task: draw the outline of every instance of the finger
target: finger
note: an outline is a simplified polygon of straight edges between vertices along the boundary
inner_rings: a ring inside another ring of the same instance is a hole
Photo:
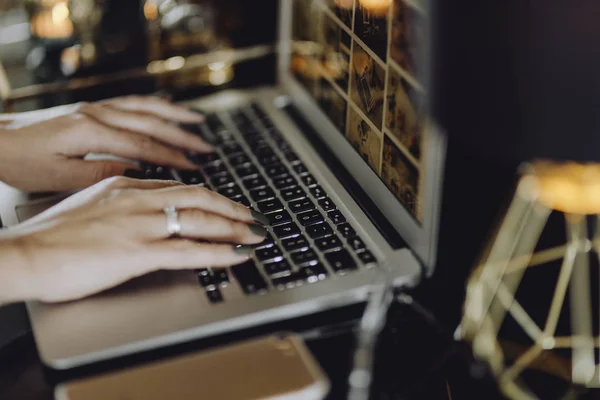
[[[183,239],[170,239],[157,242],[151,246],[147,254],[152,256],[152,263],[148,263],[140,264],[139,267],[144,269],[143,273],[151,272],[160,269],[169,269],[173,270],[184,269],[194,269],[206,267],[227,267],[233,265],[239,264],[248,260],[251,248],[247,247],[238,247],[226,244],[200,243]]]
[[[187,238],[198,239],[215,242],[242,244],[257,244],[263,242],[267,235],[267,232],[265,228],[259,225],[233,220],[229,218],[201,210],[195,209],[180,210],[178,221],[180,225],[181,229],[179,236]],[[168,216],[163,212],[134,217],[138,220],[134,225],[141,233],[152,239],[162,239],[167,238],[171,235],[168,231]]]
[[[128,169],[132,169],[132,165],[128,163],[115,161],[85,161],[78,159],[68,159],[63,162],[61,170],[61,180],[62,184],[59,190],[64,191],[75,190],[91,186],[108,178],[121,175]]]
[[[267,225],[269,222],[268,218],[261,214],[208,189],[193,185],[183,187],[167,188],[153,191],[151,197],[146,193],[142,192],[132,195],[138,197],[131,202],[138,204],[139,211],[155,211],[162,210],[168,207],[174,207],[180,210],[189,209],[197,209],[228,218],[232,220],[249,223],[256,222]]]
[[[148,162],[160,165],[185,169],[195,169],[198,167],[187,159],[185,155],[180,151],[159,142],[146,135],[116,129],[105,126],[100,123],[88,118],[83,132],[78,132],[77,143],[73,144],[73,148],[74,156],[80,156],[91,152],[102,153],[107,153],[126,158],[131,159]]]
[[[186,185],[178,181],[170,180],[156,180],[148,179],[142,180],[120,176],[118,177],[112,178],[105,181],[110,188],[115,189],[144,190],[153,190],[162,189],[170,187],[180,187]]]
[[[86,105],[81,107],[80,112],[106,125],[122,130],[126,130],[136,132],[147,135],[170,145],[180,148],[205,153],[214,151],[214,148],[205,142],[198,136],[190,133],[156,116],[153,115],[124,111],[114,107],[94,105]]]
[[[131,111],[145,113],[154,115],[166,120],[188,123],[200,122],[204,121],[204,117],[196,112],[191,111],[185,107],[173,104],[162,98],[154,96],[129,96],[110,99],[99,104],[107,104],[113,107],[126,111]]]

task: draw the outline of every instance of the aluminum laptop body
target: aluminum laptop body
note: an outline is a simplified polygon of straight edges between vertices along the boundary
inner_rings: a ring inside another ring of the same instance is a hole
[[[350,9],[338,9],[332,0],[283,0],[281,4],[280,17],[278,85],[245,91],[227,91],[187,103],[207,112],[222,113],[229,109],[251,110],[250,103],[262,110],[286,143],[285,148],[292,150],[336,207],[336,215],[341,215],[379,263],[385,259],[396,285],[413,286],[434,267],[436,254],[438,218],[445,144],[433,125],[422,116],[425,74],[416,73],[420,55],[413,50],[426,46],[426,40],[416,46],[405,41],[416,36],[400,30],[418,29],[412,23],[426,20],[426,10],[417,5],[395,0],[384,16],[363,9],[357,0]],[[219,294],[224,300],[214,304],[200,281],[198,271],[162,272],[146,276],[104,293],[79,301],[55,305],[30,302],[28,308],[41,360],[52,369],[66,369],[155,348],[335,308],[364,300],[379,265],[373,264],[338,273],[325,254],[318,253],[329,274],[300,284],[277,286],[270,282],[267,290],[249,296],[232,276],[228,285],[218,285]],[[367,207],[349,193],[346,182],[338,180],[339,170],[330,168],[331,161],[315,150],[314,143],[286,111],[291,104],[304,118],[338,164],[360,187],[369,200]],[[382,214],[407,245],[399,246],[385,236],[367,214]],[[319,203],[312,190],[294,163],[286,159],[278,150],[284,164],[315,204]],[[288,210],[304,236],[309,237],[307,229],[292,210]],[[340,232],[336,232],[345,248],[349,246]],[[230,122],[226,114],[219,114],[226,125]],[[284,241],[275,236],[275,244],[282,247]]]

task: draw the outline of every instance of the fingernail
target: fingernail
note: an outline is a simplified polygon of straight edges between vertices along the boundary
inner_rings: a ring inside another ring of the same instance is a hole
[[[242,255],[249,255],[253,250],[253,248],[249,246],[241,245],[237,246],[235,246],[233,250],[235,254]]]
[[[249,225],[249,228],[252,233],[258,236],[265,237],[266,237],[268,232],[267,231],[265,228],[259,225],[257,225],[251,224],[253,225]]]
[[[251,215],[255,222],[259,223],[263,225],[270,225],[270,220],[264,215],[254,210],[251,210]]]

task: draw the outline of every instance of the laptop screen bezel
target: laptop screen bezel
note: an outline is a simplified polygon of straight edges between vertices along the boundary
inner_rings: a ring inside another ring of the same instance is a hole
[[[437,253],[437,241],[442,189],[442,177],[446,146],[445,138],[432,122],[422,145],[424,153],[422,199],[422,219],[420,223],[407,211],[374,171],[368,166],[347,140],[344,133],[340,132],[318,105],[316,101],[290,71],[292,48],[293,0],[281,0],[280,5],[278,42],[278,84],[291,99],[294,105],[313,126],[324,142],[361,186],[375,204],[425,265],[429,272],[435,264]]]

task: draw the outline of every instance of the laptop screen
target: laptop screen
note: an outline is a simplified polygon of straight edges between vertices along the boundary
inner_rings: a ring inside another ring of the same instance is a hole
[[[294,2],[292,25],[292,49],[291,72],[303,86],[363,160],[375,173],[402,206],[419,225],[423,222],[423,179],[422,168],[424,131],[426,126],[423,84],[421,78],[425,75],[419,70],[418,47],[427,34],[424,23],[425,11],[417,3],[400,0],[298,0]]]
[[[431,50],[428,0],[292,0],[283,3],[280,48],[280,81],[303,113],[320,133],[321,137],[389,222],[419,257],[431,274],[437,252],[437,238],[445,148],[445,138],[429,116],[427,92]]]

